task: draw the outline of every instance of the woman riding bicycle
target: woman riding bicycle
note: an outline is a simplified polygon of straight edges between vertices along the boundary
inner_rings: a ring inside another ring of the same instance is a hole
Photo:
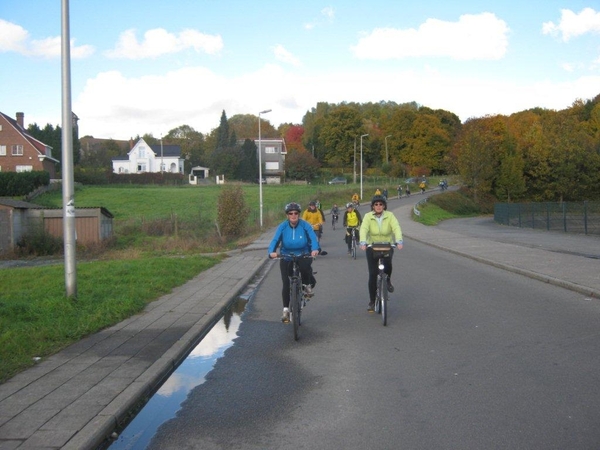
[[[369,301],[368,312],[374,312],[378,267],[378,262],[373,256],[373,252],[371,247],[374,242],[388,242],[400,249],[403,247],[403,241],[401,228],[395,215],[391,212],[387,211],[387,203],[384,197],[380,195],[372,198],[371,203],[372,211],[366,214],[363,219],[360,229],[360,248],[366,252],[369,276],[368,286],[369,294]],[[393,248],[389,255],[383,258],[385,268],[384,271],[388,276],[387,283],[388,291],[393,292],[394,288],[391,282]]]
[[[269,246],[268,253],[269,259],[278,257],[276,250],[280,246],[280,271],[283,284],[282,289],[283,315],[281,320],[285,323],[289,323],[290,282],[289,278],[292,274],[292,262],[285,259],[285,255],[304,255],[309,254],[314,257],[318,255],[319,251],[318,240],[311,225],[300,218],[301,206],[293,202],[286,205],[285,210],[288,219],[279,225]],[[306,285],[306,291],[308,295],[312,295],[312,290],[317,282],[312,271],[312,258],[303,258],[298,261],[303,285]]]
[[[359,227],[362,219],[359,210],[355,209],[353,203],[346,203],[346,210],[343,217],[343,226],[346,227],[346,233],[345,240],[347,244],[348,248],[348,254],[351,254],[352,236],[353,229]]]

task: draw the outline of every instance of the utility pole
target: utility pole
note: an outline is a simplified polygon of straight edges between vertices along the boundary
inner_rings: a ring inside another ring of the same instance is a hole
[[[61,16],[62,22],[61,42],[62,68],[62,74],[61,78],[62,86],[62,173],[63,229],[66,297],[77,298],[76,255],[76,214],[74,196],[73,151],[73,117],[71,103],[70,43],[69,6],[69,0],[62,0]]]

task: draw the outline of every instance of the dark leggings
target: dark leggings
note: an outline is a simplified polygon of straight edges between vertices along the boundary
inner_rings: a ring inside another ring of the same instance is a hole
[[[369,276],[368,285],[370,303],[374,303],[376,295],[377,284],[378,266],[378,259],[373,257],[373,251],[371,247],[367,247],[366,254],[366,260],[367,258]],[[392,270],[392,266],[393,248],[392,248],[388,257],[383,258],[384,264],[384,271],[389,277],[391,279]]]
[[[292,276],[293,268],[293,263],[284,259],[280,259],[280,269],[282,281],[282,293],[283,307],[289,307],[290,297],[290,277]],[[316,283],[316,280],[313,274],[312,267],[313,258],[303,258],[298,260],[302,280],[302,284],[308,284],[314,287]]]

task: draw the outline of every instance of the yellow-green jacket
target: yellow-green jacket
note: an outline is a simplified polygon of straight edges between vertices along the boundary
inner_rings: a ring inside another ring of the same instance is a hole
[[[402,232],[399,223],[394,214],[386,210],[382,214],[380,218],[376,217],[373,211],[366,214],[363,218],[360,229],[360,244],[370,245],[374,242],[389,242],[393,244],[402,244],[403,242]]]

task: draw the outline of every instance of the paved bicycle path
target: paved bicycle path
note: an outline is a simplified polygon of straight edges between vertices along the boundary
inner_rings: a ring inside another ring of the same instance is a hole
[[[235,254],[149,305],[144,312],[82,340],[19,374],[0,386],[0,450],[17,449],[94,449],[109,436],[134,405],[151,394],[220,318],[224,309],[237,297],[259,272],[266,261],[266,249],[274,231],[268,230],[243,251]],[[434,227],[427,227],[410,220],[413,205],[422,197],[415,195],[409,200],[389,201],[389,208],[398,215],[408,245],[414,240],[570,289],[596,300],[600,297],[600,236],[578,236],[511,228],[495,224],[490,218],[459,219]]]

